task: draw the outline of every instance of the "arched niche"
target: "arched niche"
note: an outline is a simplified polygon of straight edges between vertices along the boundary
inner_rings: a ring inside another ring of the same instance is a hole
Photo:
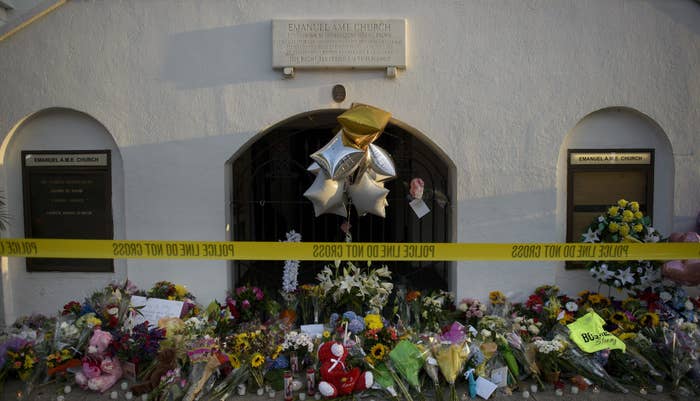
[[[125,238],[124,215],[124,183],[122,158],[118,146],[105,126],[88,114],[72,109],[56,107],[41,110],[26,117],[17,123],[5,137],[0,148],[0,164],[2,172],[2,186],[6,196],[8,211],[11,216],[9,229],[1,235],[14,238],[25,236],[21,153],[25,150],[38,151],[110,150],[113,237],[117,239]],[[126,278],[126,261],[115,260],[113,273],[76,272],[27,272],[24,258],[2,258],[2,297],[5,322],[11,323],[16,317],[32,313],[54,313],[57,307],[71,300],[85,296],[88,289],[100,288],[112,280],[122,280]]]
[[[560,149],[557,167],[557,185],[559,189],[557,203],[557,227],[561,230],[558,234],[562,241],[566,239],[567,215],[567,180],[568,170],[567,158],[570,150],[616,150],[647,149],[653,151],[653,209],[649,211],[653,218],[653,226],[666,235],[670,234],[673,228],[674,192],[674,179],[675,173],[673,152],[669,139],[663,130],[652,118],[637,110],[627,107],[610,107],[595,111],[583,117],[567,134]],[[574,292],[586,288],[596,288],[597,284],[589,275],[587,271],[562,270],[558,271],[557,284],[566,292]]]

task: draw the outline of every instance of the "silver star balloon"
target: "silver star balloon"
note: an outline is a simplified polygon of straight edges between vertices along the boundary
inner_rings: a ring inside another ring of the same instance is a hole
[[[370,168],[375,172],[375,181],[385,181],[396,177],[396,170],[394,162],[388,152],[384,149],[374,144],[369,144],[367,152]]]
[[[331,179],[338,180],[347,177],[353,173],[365,156],[364,151],[343,144],[342,135],[342,130],[322,148],[311,155],[311,158],[321,166],[326,172]]]
[[[303,195],[311,201],[314,207],[315,217],[328,212],[336,213],[339,207],[343,207],[344,211],[343,196],[346,182],[330,179],[324,171],[320,171],[313,183]]]
[[[381,217],[385,217],[386,198],[389,191],[370,177],[366,172],[360,179],[348,188],[348,192],[357,211],[358,215],[362,216],[367,213],[373,214]]]

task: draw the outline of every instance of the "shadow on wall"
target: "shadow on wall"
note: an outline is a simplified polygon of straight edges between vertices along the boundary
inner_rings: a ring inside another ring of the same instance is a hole
[[[557,193],[555,188],[537,191],[510,193],[485,198],[465,200],[460,202],[459,218],[460,236],[459,242],[564,242],[557,235],[561,230],[556,230],[555,220]]]
[[[279,73],[272,70],[272,50],[269,46],[272,42],[271,23],[268,21],[172,34],[167,42],[166,54],[162,71],[163,80],[174,82],[179,89],[189,89],[213,87],[246,82],[273,81],[281,79]],[[262,42],[267,46],[261,46]]]
[[[687,29],[693,32],[697,35],[700,35],[700,23],[697,22],[700,20],[700,1],[696,0],[682,1],[669,1],[647,0],[646,1],[649,5],[661,12],[665,14],[673,20],[681,24]]]

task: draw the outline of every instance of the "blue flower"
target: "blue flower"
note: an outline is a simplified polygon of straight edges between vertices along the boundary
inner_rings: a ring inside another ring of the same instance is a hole
[[[330,317],[329,325],[330,327],[334,327],[336,326],[339,319],[339,317],[338,313],[332,313]]]
[[[356,334],[358,334],[365,330],[365,326],[364,321],[361,319],[355,319],[350,321],[348,325],[348,329],[351,333]]]

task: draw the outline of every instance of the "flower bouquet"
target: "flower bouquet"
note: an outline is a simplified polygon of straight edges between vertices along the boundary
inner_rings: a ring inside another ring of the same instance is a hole
[[[463,298],[457,306],[457,311],[461,313],[464,320],[468,325],[476,326],[479,319],[483,317],[486,311],[486,306],[477,299],[471,298]]]
[[[302,367],[299,361],[303,361],[305,356],[314,352],[314,343],[312,338],[306,333],[294,331],[291,331],[285,334],[283,344],[282,342],[280,351],[289,355],[290,367],[293,375],[299,373]]]
[[[439,368],[450,388],[450,401],[457,401],[458,399],[455,384],[456,379],[461,372],[469,355],[469,349],[468,345],[465,341],[461,343],[452,343],[448,341],[443,341],[436,345],[433,352],[438,363]]]
[[[652,227],[650,219],[641,212],[639,203],[620,199],[617,204],[609,207],[606,213],[599,216],[591,223],[581,238],[582,242],[593,243],[618,243],[623,242],[646,243],[660,242],[661,237],[660,233]],[[596,261],[588,263],[588,267],[593,277],[603,284],[620,289],[632,290],[658,286],[661,278],[659,263],[648,261]]]
[[[258,319],[263,308],[265,296],[263,291],[259,288],[254,286],[243,286],[235,289],[233,294],[229,295],[226,299],[226,305],[237,312],[231,312],[232,316],[238,314],[241,322],[250,322]]]
[[[558,364],[563,368],[572,373],[582,375],[612,391],[626,393],[629,391],[606,372],[603,366],[596,360],[594,356],[583,352],[578,346],[569,340],[568,333],[568,329],[564,326],[557,326],[555,330],[556,334],[554,339],[563,344],[564,348],[559,352]]]
[[[439,332],[443,323],[449,320],[450,316],[454,310],[454,295],[450,292],[442,290],[438,290],[428,295],[422,297],[421,313],[422,329],[433,332]]]
[[[402,340],[388,353],[393,367],[418,393],[423,398],[420,382],[418,375],[425,361],[421,352],[416,345],[411,342],[406,340]]]
[[[538,364],[539,370],[541,370],[549,383],[554,384],[558,382],[561,371],[560,366],[560,361],[561,355],[567,345],[558,338],[556,338],[550,341],[544,340],[538,340],[534,341],[534,344],[537,349],[536,359]]]
[[[537,347],[532,343],[525,343],[521,337],[516,331],[508,333],[505,336],[516,359],[529,375],[535,378],[539,385],[543,387],[543,384],[541,380],[541,372],[536,359]]]
[[[340,263],[336,264],[334,270],[327,266],[317,275],[320,287],[326,300],[333,303],[337,307],[342,307],[359,313],[363,312],[365,305],[370,312],[378,313],[384,308],[393,289],[393,284],[391,280],[391,273],[386,265],[376,269],[369,264],[365,269],[362,269],[347,261],[342,270]]]

